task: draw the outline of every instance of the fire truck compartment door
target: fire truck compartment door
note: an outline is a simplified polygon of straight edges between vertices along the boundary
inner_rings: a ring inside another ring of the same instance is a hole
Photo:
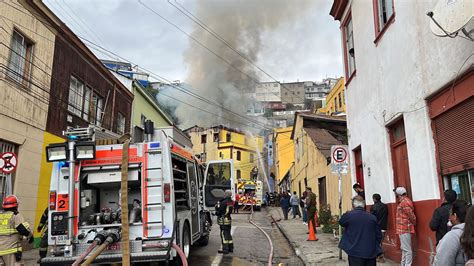
[[[88,176],[88,184],[96,184],[103,183],[120,182],[121,180],[121,171],[119,170],[115,170],[113,171],[105,171],[89,173]],[[131,181],[138,181],[139,177],[139,171],[137,170],[133,170],[128,172],[128,180]]]

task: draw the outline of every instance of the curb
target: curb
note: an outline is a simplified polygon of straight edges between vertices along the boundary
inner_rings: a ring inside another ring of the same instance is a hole
[[[287,241],[289,245],[290,245],[297,256],[304,264],[304,265],[308,265],[308,262],[306,258],[302,252],[295,246],[288,236],[284,229],[280,226],[278,222],[275,221],[274,223],[279,230]],[[274,218],[267,208],[266,210],[267,214]]]

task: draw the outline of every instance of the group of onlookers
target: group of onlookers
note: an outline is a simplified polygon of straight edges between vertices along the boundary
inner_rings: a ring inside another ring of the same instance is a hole
[[[388,213],[388,207],[382,202],[380,194],[373,194],[374,205],[370,207],[370,213],[366,212],[365,205],[364,191],[360,185],[356,183],[353,187],[357,194],[352,200],[353,210],[346,213],[340,218],[339,223],[345,230],[339,246],[348,254],[349,265],[376,265],[377,261],[384,262],[382,244],[387,229]],[[457,193],[452,190],[445,190],[443,204],[434,211],[429,227],[436,232],[436,253],[433,264],[441,266],[450,265],[467,265],[474,266],[474,208],[464,200],[457,200]],[[394,191],[397,199],[396,222],[396,233],[400,239],[401,259],[401,265],[411,265],[413,261],[412,237],[415,233],[415,228],[417,221],[413,204],[404,187],[397,187]]]

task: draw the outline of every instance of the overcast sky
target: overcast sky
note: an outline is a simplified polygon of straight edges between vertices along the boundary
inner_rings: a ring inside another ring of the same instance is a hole
[[[78,35],[92,41],[149,70],[170,80],[177,80],[186,81],[190,64],[184,63],[186,50],[191,50],[189,45],[196,45],[189,37],[134,0],[103,0],[99,1],[83,0],[44,0],[47,6],[58,16]],[[297,7],[301,4],[301,16],[279,24],[276,28],[264,33],[262,37],[263,43],[256,63],[264,70],[280,81],[313,80],[320,80],[325,77],[334,77],[342,75],[340,39],[339,24],[328,14],[333,1],[325,0],[312,0],[309,5],[303,5],[301,0],[292,0],[291,3]],[[186,32],[191,34],[197,25],[165,0],[141,0],[147,5],[176,25]],[[202,1],[178,0],[178,3],[195,15],[197,5]],[[213,23],[205,20],[213,17],[210,13],[203,22],[210,25]],[[93,50],[99,58],[106,58],[103,54]],[[239,0],[244,4],[250,4],[252,0]],[[262,74],[260,80],[265,81],[270,79]],[[221,4],[217,0],[216,5]]]

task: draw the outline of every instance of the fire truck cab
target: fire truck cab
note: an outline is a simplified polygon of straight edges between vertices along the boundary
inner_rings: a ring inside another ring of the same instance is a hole
[[[212,189],[206,190],[204,177],[205,167],[192,154],[189,147],[177,142],[178,137],[165,130],[156,129],[150,142],[131,144],[128,150],[128,195],[130,258],[131,262],[143,262],[173,260],[179,260],[177,252],[170,246],[174,243],[180,246],[187,257],[191,251],[191,246],[195,244],[207,245],[212,223],[209,207],[215,201],[205,197],[207,191],[212,194]],[[89,248],[99,232],[114,230],[120,231],[122,226],[121,222],[120,189],[121,184],[122,144],[96,146],[95,159],[81,161],[75,165],[74,176],[69,176],[69,165],[65,162],[54,162],[50,187],[48,242],[52,254],[41,261],[42,265],[61,265],[70,264]],[[106,248],[93,263],[110,263],[122,261],[121,241],[119,240]],[[70,196],[74,197],[74,228],[68,228],[68,209]],[[74,178],[74,193],[69,196],[68,191],[69,178]],[[73,230],[73,239],[68,239],[68,230]],[[219,162],[207,164],[213,169]],[[221,194],[217,193],[213,200],[218,200]],[[66,248],[72,244],[72,251]]]

